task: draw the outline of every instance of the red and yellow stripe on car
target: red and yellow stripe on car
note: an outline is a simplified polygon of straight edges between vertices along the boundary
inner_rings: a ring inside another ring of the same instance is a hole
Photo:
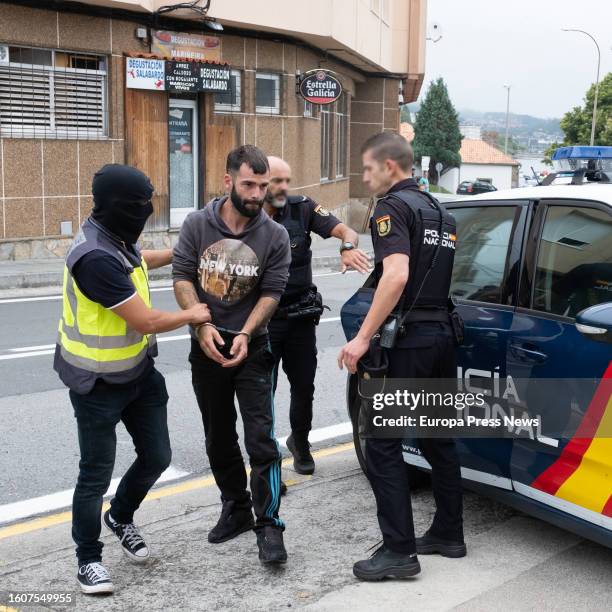
[[[531,486],[544,492],[591,511],[612,517],[612,362],[604,374],[600,383],[574,436],[565,447],[557,460],[538,477]]]

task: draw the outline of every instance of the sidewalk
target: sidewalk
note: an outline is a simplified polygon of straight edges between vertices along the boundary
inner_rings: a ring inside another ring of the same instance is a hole
[[[256,612],[305,609],[311,612],[367,612],[379,610],[447,610],[460,607],[471,612],[491,610],[530,610],[545,609],[609,610],[609,575],[610,551],[540,521],[525,516],[470,493],[465,496],[465,533],[469,549],[468,557],[455,560],[421,555],[422,575],[412,580],[362,584],[352,576],[352,562],[369,554],[366,550],[380,539],[373,497],[349,443],[316,450],[317,472],[311,477],[298,476],[284,460],[283,476],[290,488],[281,505],[289,563],[281,568],[265,568],[259,563],[254,533],[246,533],[232,541],[217,546],[207,543],[207,532],[216,522],[220,509],[218,492],[210,474],[154,489],[135,517],[151,547],[152,557],[144,567],[128,563],[114,537],[104,530],[104,561],[115,581],[116,593],[110,597],[88,597],[76,592],[76,565],[70,533],[70,513],[59,513],[0,529],[0,590],[59,592],[70,591],[76,598],[76,606],[64,609],[95,611],[122,610],[224,610]],[[434,510],[430,489],[412,493],[417,534],[426,530]]]
[[[15,289],[50,287],[59,287],[62,283],[64,259],[41,259],[38,260],[0,261],[0,291]],[[340,269],[339,243],[337,239],[332,238],[327,240],[315,239],[312,244],[313,258],[312,262],[313,270]],[[151,271],[150,280],[170,280],[171,276],[170,266]],[[371,255],[372,251],[371,235],[367,234],[360,234],[360,247]]]

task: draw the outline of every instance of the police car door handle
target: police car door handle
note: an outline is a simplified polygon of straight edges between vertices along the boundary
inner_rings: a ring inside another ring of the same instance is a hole
[[[527,361],[539,363],[544,363],[548,359],[548,355],[540,351],[536,350],[534,345],[530,344],[525,344],[521,345],[515,344],[511,344],[510,347],[511,351],[516,358],[522,361]]]

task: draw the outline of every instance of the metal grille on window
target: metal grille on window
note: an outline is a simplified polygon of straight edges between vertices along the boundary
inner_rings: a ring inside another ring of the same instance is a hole
[[[225,92],[215,94],[215,112],[219,112],[223,113],[230,112],[241,112],[241,72],[237,70],[231,70],[229,89]]]
[[[280,75],[276,74],[257,73],[256,76],[256,112],[260,114],[280,114]]]
[[[321,128],[321,180],[329,180],[331,173],[331,157],[330,153],[331,147],[331,113],[328,105],[327,107],[322,107],[320,112]]]
[[[106,57],[23,47],[0,46],[5,52],[0,54],[0,77],[0,133],[2,137],[71,138],[80,139],[104,139],[108,133],[106,70]]]
[[[348,123],[348,99],[346,94],[342,94],[341,98],[336,103],[336,153],[335,157],[336,161],[336,178],[340,178],[346,176],[347,166]]]

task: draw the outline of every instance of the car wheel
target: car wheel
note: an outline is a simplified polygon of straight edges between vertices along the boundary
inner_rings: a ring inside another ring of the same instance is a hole
[[[357,391],[357,384],[358,380],[356,375],[349,375],[347,381],[347,400],[348,410],[352,426],[353,443],[358,461],[363,472],[367,477],[367,468],[365,454],[365,440],[359,436],[360,426],[363,425],[364,413],[361,409],[362,405],[361,399]],[[411,465],[405,464],[411,490],[415,490],[429,486],[431,482],[430,474]]]

